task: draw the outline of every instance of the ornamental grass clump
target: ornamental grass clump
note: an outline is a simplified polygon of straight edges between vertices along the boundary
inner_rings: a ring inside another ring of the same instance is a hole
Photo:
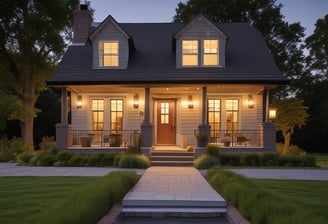
[[[118,167],[123,168],[146,168],[150,167],[150,162],[148,158],[144,155],[140,154],[124,154],[120,159],[118,163]]]

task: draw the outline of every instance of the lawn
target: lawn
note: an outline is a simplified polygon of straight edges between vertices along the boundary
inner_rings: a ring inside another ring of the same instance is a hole
[[[19,223],[30,223],[36,215],[53,204],[68,197],[68,196],[77,191],[82,187],[89,183],[98,179],[100,177],[0,177],[0,223],[8,223],[12,224]]]
[[[328,224],[328,202],[327,204],[328,198],[327,190],[328,188],[328,181],[313,181],[291,180],[281,180],[259,179],[252,179],[257,185],[272,193],[282,196],[285,200],[290,202],[300,207],[304,208],[305,211],[308,211],[318,217],[322,217]]]
[[[328,153],[311,153],[308,155],[314,156],[316,159],[316,163],[318,166],[327,168],[328,166]]]

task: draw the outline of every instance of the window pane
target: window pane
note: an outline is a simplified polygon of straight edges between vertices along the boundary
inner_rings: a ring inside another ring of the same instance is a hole
[[[182,43],[182,65],[185,66],[193,66],[198,65],[198,40],[183,40]]]
[[[203,65],[207,66],[211,66],[217,65],[219,64],[218,57],[218,40],[204,40],[203,43],[203,48],[204,46],[203,53]]]
[[[119,65],[119,56],[118,58],[119,52],[119,42],[117,41],[109,41],[107,42],[102,42],[102,44],[100,46],[100,58],[99,60],[100,66],[113,66],[115,67]]]

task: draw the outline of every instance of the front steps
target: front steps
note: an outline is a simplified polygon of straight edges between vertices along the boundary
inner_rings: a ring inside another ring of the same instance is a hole
[[[193,162],[195,158],[195,154],[193,152],[179,151],[168,151],[162,150],[160,151],[152,151],[151,155],[150,156],[151,165],[154,166],[193,166]]]

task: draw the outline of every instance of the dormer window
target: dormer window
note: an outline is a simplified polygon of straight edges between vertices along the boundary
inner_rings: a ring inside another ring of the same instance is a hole
[[[203,40],[203,65],[206,66],[218,66],[219,64],[219,58],[218,51],[219,53],[218,45],[219,47],[218,40],[205,40],[207,39]]]
[[[198,40],[183,40],[182,43],[182,65],[185,66],[198,66]]]
[[[99,56],[99,66],[108,67],[118,67],[119,65],[119,42],[115,40],[111,41],[101,41],[99,45],[99,51],[100,49]]]

